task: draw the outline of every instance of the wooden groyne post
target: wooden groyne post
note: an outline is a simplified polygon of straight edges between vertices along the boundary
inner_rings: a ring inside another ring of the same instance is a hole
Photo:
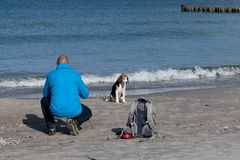
[[[201,12],[216,13],[240,13],[240,8],[231,8],[215,7],[189,7],[185,5],[181,5],[181,12]]]

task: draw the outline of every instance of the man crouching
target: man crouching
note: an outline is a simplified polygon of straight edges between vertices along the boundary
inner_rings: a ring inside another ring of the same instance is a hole
[[[48,130],[48,135],[54,135],[56,132],[56,126],[54,118],[55,117],[72,119],[68,122],[67,127],[69,130],[69,134],[76,136],[81,128],[81,123],[85,122],[91,118],[92,114],[90,108],[85,105],[81,104],[79,97],[86,99],[89,95],[89,91],[87,87],[81,79],[80,74],[72,69],[69,65],[69,60],[67,56],[62,55],[57,58],[57,65],[56,69],[50,72],[47,76],[45,84],[43,90],[43,97],[41,101],[41,106]]]

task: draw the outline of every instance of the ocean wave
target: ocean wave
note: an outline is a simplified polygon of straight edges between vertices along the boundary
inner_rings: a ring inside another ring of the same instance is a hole
[[[5,79],[0,81],[0,88],[7,88],[22,87],[42,87],[44,85],[45,79],[43,78],[28,78],[24,79]]]
[[[163,70],[152,71],[142,70],[137,72],[131,73],[127,73],[131,82],[157,82],[173,80],[188,80],[195,79],[214,78],[230,76],[239,75],[240,73],[240,66],[224,66],[220,67],[204,68],[199,67],[183,69],[171,69],[171,68]],[[2,88],[21,87],[40,87],[44,86],[45,78],[41,78],[36,78],[14,79],[4,79],[0,80],[0,87]],[[90,85],[93,84],[110,83],[114,83],[119,75],[120,75],[120,73],[116,73],[116,74],[105,76],[88,74],[82,75],[82,78],[85,83]]]
[[[215,78],[227,76],[232,76],[240,74],[240,66],[237,67],[233,66],[225,66],[227,67],[223,67],[209,68],[211,67],[205,68],[198,67],[186,69],[171,69],[171,68],[164,70],[151,71],[143,70],[137,72],[131,73],[128,74],[129,78],[131,82],[155,82],[173,80],[185,80],[196,79],[211,78]],[[110,76],[89,75],[87,75],[83,76],[83,80],[87,83],[101,83],[114,82],[120,74],[120,73]]]

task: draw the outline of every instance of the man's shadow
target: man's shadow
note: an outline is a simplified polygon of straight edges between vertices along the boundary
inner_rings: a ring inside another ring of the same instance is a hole
[[[48,134],[48,131],[46,126],[45,119],[37,116],[38,115],[32,114],[27,114],[25,115],[26,119],[22,119],[23,124],[24,124],[30,128],[31,128],[38,131],[42,132],[46,134]],[[56,121],[57,132],[61,132],[62,134],[66,134],[67,132],[66,126],[66,122],[60,119],[56,119],[57,123]]]

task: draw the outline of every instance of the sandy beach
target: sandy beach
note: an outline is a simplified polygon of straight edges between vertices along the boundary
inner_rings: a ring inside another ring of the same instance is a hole
[[[118,139],[116,133],[121,128],[125,126],[129,108],[132,103],[138,96],[127,97],[127,104],[117,104],[103,101],[101,98],[92,98],[81,102],[91,107],[93,112],[93,116],[90,122],[85,123],[78,136],[68,136],[65,127],[65,119],[58,120],[59,127],[56,135],[50,137],[46,133],[46,129],[42,113],[41,114],[39,99],[0,99],[0,159],[42,159],[62,159],[66,160],[75,159],[87,160],[124,159],[156,159],[173,160],[177,159],[186,160],[186,159],[197,160],[209,159],[214,160],[239,159],[240,155],[240,109],[239,105],[240,101],[240,88],[218,88],[214,89],[206,89],[186,91],[180,91],[149,95],[144,96],[152,101],[157,113],[157,121],[159,136],[154,139],[143,139],[139,138],[128,140]]]

